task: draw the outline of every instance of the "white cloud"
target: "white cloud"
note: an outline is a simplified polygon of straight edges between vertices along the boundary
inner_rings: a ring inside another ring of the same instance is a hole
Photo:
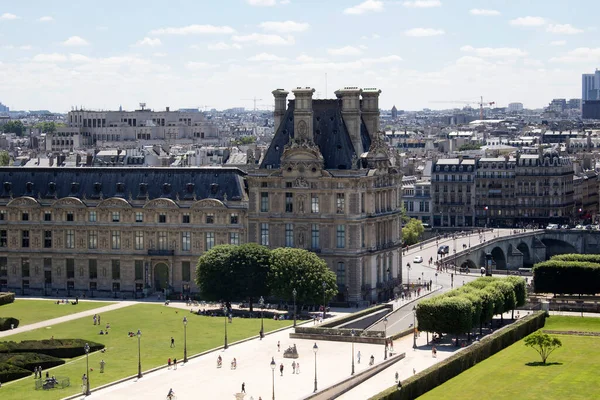
[[[535,27],[542,26],[546,24],[546,20],[544,18],[540,17],[527,16],[525,17],[520,17],[512,20],[511,19],[509,23],[514,26],[531,27]]]
[[[491,9],[472,9],[468,12],[472,15],[481,16],[498,16],[502,14],[499,11]]]
[[[42,16],[36,21],[41,22],[50,22],[54,21],[54,18],[51,16]]]
[[[517,48],[490,48],[492,47],[475,48],[471,46],[464,46],[459,49],[464,52],[472,53],[480,57],[489,58],[514,58],[523,57],[527,56],[527,52]]]
[[[252,43],[264,45],[291,45],[295,42],[292,36],[283,37],[278,35],[253,33],[246,35],[234,35],[232,38],[233,41],[244,43]]]
[[[14,14],[8,13],[2,13],[4,14],[0,15],[0,20],[15,20],[20,18]]]
[[[153,55],[151,56],[156,57],[166,57],[167,55],[166,53],[156,52],[151,54]]]
[[[81,46],[85,46],[89,45],[89,42],[79,36],[72,36],[65,40],[62,44],[62,45],[72,47]]]
[[[22,50],[31,50],[32,48],[32,46],[30,45],[23,45],[19,46],[19,49]]]
[[[377,63],[375,64],[384,63],[396,62],[403,61],[401,57],[397,55],[388,55],[390,56],[385,56],[377,58],[363,60],[364,62],[369,63]]]
[[[14,49],[14,46],[12,45],[3,45],[2,48],[5,49],[9,50]]]
[[[404,7],[413,8],[428,8],[439,7],[442,5],[441,1],[437,0],[415,0],[411,1],[405,1],[402,3]]]
[[[569,24],[549,24],[546,31],[557,34],[562,34],[571,35],[576,34],[583,33],[583,29],[576,28]]]
[[[262,53],[258,54],[247,59],[250,61],[282,61],[286,60],[285,58],[277,56],[277,55],[266,53]]]
[[[344,9],[344,14],[358,15],[370,12],[379,12],[383,10],[383,1],[377,0],[367,0],[357,5],[349,8]]]
[[[559,41],[554,41],[550,42],[550,45],[553,46],[562,46],[566,45],[567,42],[564,40],[557,40]]]
[[[309,63],[322,62],[325,60],[309,56],[305,54],[301,54],[300,56],[296,57],[296,61],[300,62],[301,63]]]
[[[36,54],[31,60],[37,63],[58,63],[69,62],[80,63],[86,63],[92,61],[92,59],[86,56],[79,54],[74,54],[72,53],[68,55],[59,53],[49,53],[43,54]]]
[[[69,53],[69,61],[81,63],[84,63],[92,61],[93,60],[89,57],[79,54],[75,54],[71,53],[70,55]]]
[[[213,68],[218,67],[218,65],[204,62],[187,62],[185,66],[186,66],[187,69],[192,70],[201,70]]]
[[[155,38],[145,37],[137,42],[136,41],[136,46],[151,46],[149,47],[159,46],[162,44],[161,40],[159,38]]]
[[[332,48],[327,50],[328,54],[338,56],[356,56],[362,54],[362,52],[359,48],[351,46],[343,46],[345,47],[337,48]]]
[[[276,4],[276,0],[246,0],[247,3],[252,6],[258,6],[262,7],[275,6]]]
[[[242,48],[242,46],[236,43],[230,44],[223,42],[217,42],[219,43],[210,44],[207,46],[208,50],[212,50],[216,51],[223,50],[229,50],[234,49],[238,50]],[[198,48],[199,50],[199,46],[193,46],[193,48]]]
[[[523,62],[525,66],[540,68],[544,67],[544,63],[542,61],[535,59],[525,59]]]
[[[234,29],[228,26],[201,25],[195,24],[182,27],[170,27],[157,29],[150,31],[150,35],[186,35],[209,34],[230,34],[235,33]]]
[[[427,28],[414,28],[409,30],[405,31],[405,35],[407,36],[414,37],[428,37],[441,35],[445,34],[444,30],[439,29]]]
[[[374,39],[379,39],[381,36],[378,34],[375,33],[371,35],[371,38]]]
[[[279,33],[283,33],[302,32],[308,30],[311,26],[307,23],[302,23],[289,20],[287,21],[278,22],[276,21],[268,21],[262,23],[258,26],[265,30]]]
[[[600,48],[577,48],[563,55],[558,57],[554,57],[550,59],[551,62],[560,63],[580,63],[584,62],[591,63],[600,63]]]

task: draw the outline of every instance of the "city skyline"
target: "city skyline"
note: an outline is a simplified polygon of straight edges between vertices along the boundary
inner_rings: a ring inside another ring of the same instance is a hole
[[[107,0],[101,4],[81,3],[58,7],[37,0],[0,6],[0,72],[4,78],[0,83],[0,101],[14,109],[48,109],[59,112],[69,111],[73,106],[94,109],[135,109],[140,101],[155,109],[206,108],[254,107],[253,97],[258,108],[267,109],[272,103],[270,92],[273,87],[292,88],[299,84],[315,87],[315,98],[333,98],[335,90],[345,86],[376,87],[383,89],[380,106],[388,110],[394,105],[405,110],[452,108],[453,104],[435,104],[447,100],[475,101],[481,96],[501,107],[519,101],[529,108],[541,108],[554,98],[579,98],[581,94],[581,76],[600,67],[600,46],[590,39],[598,29],[594,17],[600,9],[594,1],[581,1],[575,5],[556,1],[509,5],[501,1],[462,1],[416,0],[412,1],[350,0],[328,2],[289,0],[233,0],[222,3],[180,1],[168,8],[156,1],[119,3]]]

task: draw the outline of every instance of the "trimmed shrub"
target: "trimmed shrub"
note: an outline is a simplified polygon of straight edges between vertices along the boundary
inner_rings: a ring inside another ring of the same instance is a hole
[[[467,348],[421,372],[408,378],[402,382],[402,390],[400,391],[394,386],[370,398],[369,400],[410,400],[415,399],[487,358],[544,326],[546,317],[544,311],[539,311],[485,337],[480,341],[472,344]]]
[[[31,353],[4,353],[0,355],[0,364],[10,364],[33,372],[34,368],[40,366],[45,370],[65,363],[65,361],[61,359],[43,354]]]
[[[83,355],[85,354],[84,346],[87,342],[90,347],[90,352],[98,351],[105,347],[105,345],[81,339],[55,339],[51,340],[30,340],[19,342],[0,342],[0,353],[40,353],[59,358],[71,358]]]
[[[510,276],[505,279],[512,284],[516,298],[516,306],[521,307],[525,305],[527,298],[527,287],[524,279],[519,277],[514,276]]]
[[[3,331],[10,330],[12,324],[14,328],[17,328],[19,324],[19,320],[15,318],[10,317],[6,318],[1,318],[0,316],[0,331]]]
[[[13,303],[15,299],[15,294],[10,292],[0,292],[0,306],[3,305]]]
[[[26,377],[31,375],[31,371],[27,370],[11,364],[4,363],[0,363],[0,381],[2,383]]]
[[[600,293],[600,265],[586,261],[561,261],[554,258],[548,261],[534,265],[533,272],[533,278],[535,291],[539,293],[586,294],[593,294]]]
[[[553,256],[550,260],[563,261],[586,262],[591,263],[600,264],[600,254],[580,254],[574,253],[576,254],[562,254]]]

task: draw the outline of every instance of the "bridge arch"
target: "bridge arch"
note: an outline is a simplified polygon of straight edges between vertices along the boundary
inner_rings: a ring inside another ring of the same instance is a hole
[[[491,254],[492,257],[495,263],[496,264],[495,269],[506,269],[506,258],[504,252],[501,247],[497,246],[492,249]]]
[[[529,249],[529,246],[524,242],[522,242],[517,245],[517,250],[519,250],[523,255],[523,266],[526,267],[531,267],[533,263]]]
[[[461,270],[470,269],[470,272],[476,271],[478,268],[475,262],[470,259],[466,259],[468,260],[463,261],[460,267]]]
[[[550,259],[553,255],[572,253],[578,253],[577,249],[571,244],[562,240],[549,238],[545,238],[540,241],[546,246],[546,259]]]

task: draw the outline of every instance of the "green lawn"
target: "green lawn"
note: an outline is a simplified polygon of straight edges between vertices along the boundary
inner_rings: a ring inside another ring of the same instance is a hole
[[[63,304],[57,305],[55,300],[34,300],[16,299],[14,303],[0,306],[0,316],[5,317],[13,317],[19,319],[19,326],[22,326],[54,318],[60,317],[101,307],[113,304],[112,302],[79,301],[79,305]]]
[[[600,338],[558,335],[564,345],[549,356],[548,363],[560,363],[543,366],[528,366],[527,363],[541,361],[539,355],[532,349],[525,346],[522,340],[471,368],[419,398],[423,400],[458,399],[488,399],[497,400],[503,399],[586,400],[600,397],[600,376],[597,372],[600,355]],[[547,321],[544,329],[567,330],[600,330],[600,318],[561,317],[551,316]]]
[[[141,347],[143,371],[166,363],[168,358],[183,359],[183,340],[184,332],[182,320],[185,315],[188,319],[187,332],[188,355],[196,354],[209,349],[223,345],[224,325],[224,317],[208,317],[191,314],[185,310],[150,304],[139,304],[102,314],[102,324],[111,323],[110,335],[98,335],[100,327],[94,326],[91,318],[84,318],[45,328],[7,337],[6,340],[49,339],[53,334],[55,338],[82,338],[105,344],[107,348],[105,353],[94,353],[89,356],[90,367],[95,369],[90,374],[90,383],[95,387],[137,373],[138,354],[137,337],[130,338],[126,335],[130,331],[142,330]],[[80,391],[81,377],[85,370],[85,356],[64,365],[51,370],[52,375],[70,377],[72,386],[68,389],[44,392],[34,391],[34,379],[29,378],[11,383],[3,384],[0,390],[2,400],[15,399],[58,399]],[[257,335],[260,329],[260,319],[245,319],[237,318],[227,325],[229,343],[251,336]],[[276,321],[264,319],[265,332],[291,325],[292,321]],[[105,373],[99,374],[99,363],[102,358],[106,362]],[[176,349],[170,349],[170,336],[175,337]]]

